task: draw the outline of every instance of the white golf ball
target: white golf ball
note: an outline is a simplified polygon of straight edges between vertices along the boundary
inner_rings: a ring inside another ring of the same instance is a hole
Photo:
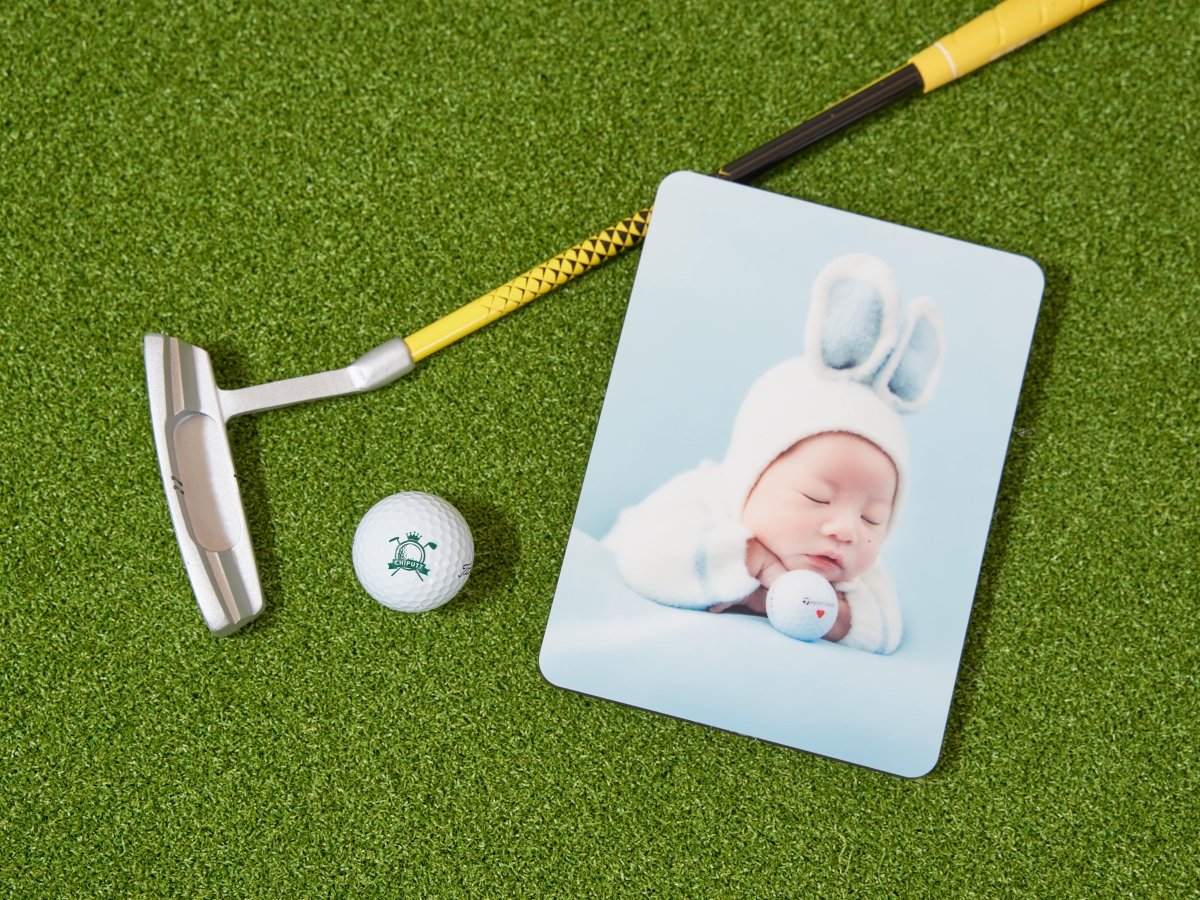
[[[818,640],[830,631],[837,619],[838,605],[836,591],[828,581],[816,573],[805,570],[794,570],[781,575],[772,585],[768,592],[766,603],[767,616],[772,625],[782,633],[797,640],[812,641]]]
[[[469,527],[459,511],[442,498],[422,492],[401,492],[380,500],[362,517],[354,536],[352,556],[355,573],[361,585],[375,600],[392,609],[408,612],[421,612],[443,605],[458,593],[469,577],[474,560],[474,543]]]

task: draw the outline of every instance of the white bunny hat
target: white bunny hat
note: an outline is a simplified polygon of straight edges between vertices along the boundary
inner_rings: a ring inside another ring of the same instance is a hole
[[[945,351],[942,323],[931,299],[919,298],[902,311],[897,286],[885,262],[869,254],[851,254],[834,259],[815,278],[806,329],[806,355],[784,361],[768,370],[751,386],[735,419],[729,447],[722,464],[731,506],[739,514],[763,471],[781,454],[804,438],[828,432],[854,433],[876,445],[891,458],[899,474],[892,523],[908,487],[910,468],[907,434],[900,413],[914,412],[928,402],[937,386]]]

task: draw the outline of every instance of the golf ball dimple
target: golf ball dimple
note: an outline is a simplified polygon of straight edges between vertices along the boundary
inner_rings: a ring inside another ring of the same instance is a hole
[[[356,577],[364,589],[378,602],[392,609],[408,612],[421,612],[443,605],[457,594],[469,578],[474,558],[474,542],[469,526],[456,508],[440,497],[422,492],[401,492],[380,500],[362,518],[354,535],[352,558]]]
[[[805,641],[817,641],[831,630],[837,618],[838,610],[837,594],[831,584],[817,573],[805,570],[794,570],[781,575],[772,585],[768,592],[766,607],[768,619],[777,630],[794,639]]]

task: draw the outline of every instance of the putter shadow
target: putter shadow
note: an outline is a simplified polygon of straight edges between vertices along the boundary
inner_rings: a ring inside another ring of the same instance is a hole
[[[993,613],[994,580],[1006,563],[1015,526],[1012,510],[1026,486],[1030,454],[1028,450],[1037,439],[1038,426],[1047,400],[1050,367],[1072,293],[1069,273],[1050,264],[1043,266],[1046,284],[1006,459],[1001,484],[970,619],[941,754],[937,769],[947,767],[956,761],[962,748],[967,723],[971,721],[977,702],[976,679],[985,654],[984,648]]]
[[[270,513],[270,501],[261,464],[262,454],[257,415],[237,417],[228,423],[227,432],[264,598],[264,608],[258,619],[237,634],[249,633],[264,625],[270,627],[278,615],[283,602],[280,561],[276,550],[276,537]],[[223,387],[238,387],[258,383],[254,373],[250,372],[244,356],[232,345],[220,343],[207,347],[211,357],[217,384]]]

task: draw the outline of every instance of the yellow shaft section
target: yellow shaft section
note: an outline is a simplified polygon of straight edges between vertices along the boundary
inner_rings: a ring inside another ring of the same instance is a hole
[[[622,252],[637,245],[644,239],[651,213],[651,208],[645,208],[615,225],[585,240],[405,338],[414,362],[418,361],[504,315],[572,280]]]
[[[925,94],[965,75],[1097,6],[1105,0],[1006,0],[940,40],[911,59],[910,63],[916,66],[923,78]]]

